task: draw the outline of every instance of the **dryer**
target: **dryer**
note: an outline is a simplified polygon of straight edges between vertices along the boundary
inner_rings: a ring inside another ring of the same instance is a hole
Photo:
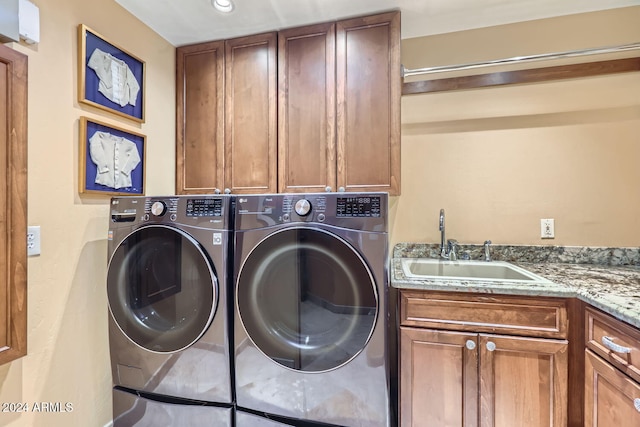
[[[119,197],[111,199],[108,247],[107,293],[109,306],[109,341],[113,381],[114,425],[158,425],[153,417],[164,416],[164,420],[208,420],[217,426],[231,426],[233,415],[229,312],[232,302],[229,298],[233,200],[232,196],[213,195],[209,196]]]
[[[350,427],[387,427],[391,424],[389,362],[387,349],[388,305],[388,228],[387,224],[388,198],[387,193],[318,193],[238,196],[236,202],[234,271],[235,293],[235,389],[238,408],[299,421],[300,425],[307,421]],[[251,423],[237,419],[237,427],[250,427]]]

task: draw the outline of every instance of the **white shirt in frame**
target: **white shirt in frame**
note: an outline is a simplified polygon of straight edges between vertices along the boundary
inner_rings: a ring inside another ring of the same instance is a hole
[[[128,104],[135,106],[140,86],[133,73],[125,61],[119,59],[97,48],[96,48],[89,59],[88,66],[95,71],[99,79],[98,91],[111,101],[118,104],[123,107]]]
[[[95,183],[103,185],[114,189],[127,188],[132,186],[131,172],[137,167],[141,160],[136,144],[126,138],[113,135],[107,132],[97,131],[89,138],[90,157],[97,167]]]

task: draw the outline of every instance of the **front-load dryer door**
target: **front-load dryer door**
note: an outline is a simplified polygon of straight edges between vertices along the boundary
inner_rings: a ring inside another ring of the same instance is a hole
[[[198,340],[207,329],[215,313],[218,300],[218,283],[210,261],[197,242],[187,234],[175,228],[159,225],[140,228],[133,232],[120,243],[110,259],[107,276],[107,288],[109,309],[118,327],[129,339],[142,348],[159,353],[172,353],[186,348]]]
[[[275,232],[264,239],[249,253],[240,268],[236,285],[237,307],[242,324],[249,338],[262,353],[284,367],[303,372],[321,372],[333,370],[347,363],[354,358],[364,349],[372,334],[378,313],[378,298],[375,282],[367,264],[352,246],[340,237],[319,229],[296,227]]]

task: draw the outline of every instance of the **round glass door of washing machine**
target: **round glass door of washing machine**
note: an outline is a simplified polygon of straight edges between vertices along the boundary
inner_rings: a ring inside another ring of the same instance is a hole
[[[296,227],[275,232],[264,239],[248,254],[240,269],[236,284],[236,302],[241,322],[249,338],[262,353],[282,366],[299,371],[310,372],[321,372],[338,368],[356,357],[365,347],[372,335],[378,313],[378,297],[375,281],[367,264],[350,244],[334,234],[318,229]]]
[[[159,353],[171,353],[188,347],[200,338],[207,329],[216,311],[218,295],[218,283],[209,259],[196,240],[183,231],[168,226],[147,226],[136,230],[126,237],[117,247],[110,260],[107,275],[107,289],[109,309],[120,330],[131,340],[142,348]]]

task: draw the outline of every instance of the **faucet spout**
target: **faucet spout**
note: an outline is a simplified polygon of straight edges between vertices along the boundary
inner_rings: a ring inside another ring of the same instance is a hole
[[[447,251],[447,247],[445,245],[445,213],[444,209],[440,209],[439,220],[439,230],[441,234],[440,253],[441,257],[446,258],[448,255]]]

